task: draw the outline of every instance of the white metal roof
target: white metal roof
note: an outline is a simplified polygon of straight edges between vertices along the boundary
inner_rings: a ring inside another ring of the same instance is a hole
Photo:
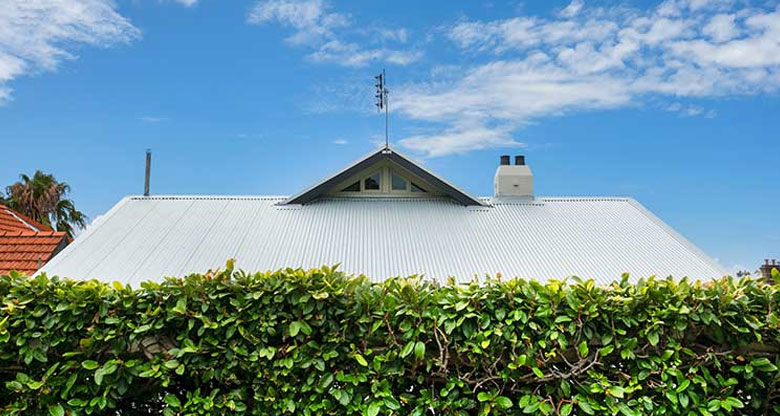
[[[417,274],[441,280],[451,276],[462,282],[486,274],[542,280],[575,275],[605,283],[618,279],[624,271],[636,278],[652,275],[712,279],[728,274],[724,269],[631,198],[537,198],[533,200],[499,201],[483,199],[487,206],[465,206],[447,198],[323,198],[304,205],[281,205],[285,197],[152,196],[124,198],[103,218],[41,269],[46,274],[78,278],[96,278],[136,284],[145,280],[159,280],[165,276],[179,276],[223,267],[227,259],[234,258],[238,267],[251,272],[290,267],[310,268],[339,263],[342,270],[376,279]]]

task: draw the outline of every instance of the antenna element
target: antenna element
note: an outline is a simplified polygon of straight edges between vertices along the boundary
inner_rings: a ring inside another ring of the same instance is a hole
[[[385,109],[385,149],[389,149],[389,102],[388,97],[389,91],[386,87],[386,74],[384,68],[381,74],[375,76],[376,82],[376,105],[379,112]]]

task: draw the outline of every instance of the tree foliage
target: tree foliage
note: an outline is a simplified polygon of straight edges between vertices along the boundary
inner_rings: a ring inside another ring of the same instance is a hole
[[[753,280],[726,278],[711,283],[650,279],[629,285],[626,278],[605,288],[588,281],[538,283],[533,281],[491,279],[477,284],[440,286],[416,278],[394,279],[376,284],[363,277],[350,277],[329,268],[249,274],[233,270],[229,262],[227,270],[145,284],[139,289],[97,282],[13,275],[0,277],[3,305],[0,317],[0,412],[11,415],[145,414],[360,415],[675,415],[780,414],[778,392],[780,337],[777,287]]]
[[[37,170],[32,177],[25,174],[20,174],[20,181],[6,187],[7,197],[1,201],[13,209],[33,219],[58,231],[62,231],[72,238],[76,229],[84,229],[88,216],[77,210],[72,200],[65,198],[71,189],[68,184],[57,180],[53,175],[44,173]]]

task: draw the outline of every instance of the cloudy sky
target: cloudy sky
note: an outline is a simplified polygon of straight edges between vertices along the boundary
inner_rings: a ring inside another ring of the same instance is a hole
[[[390,91],[391,143],[474,194],[489,195],[498,154],[526,154],[535,173],[537,193],[544,195],[633,196],[730,269],[753,269],[766,257],[780,257],[780,133],[780,3],[776,1],[674,0],[649,2],[583,1],[444,1],[342,2],[322,0],[4,0],[0,6],[0,186],[13,182],[20,173],[42,169],[71,184],[77,206],[96,218],[124,196],[142,191],[144,148],[154,149],[153,193],[289,195],[374,148],[383,139],[384,119],[373,109],[373,75],[386,68]]]

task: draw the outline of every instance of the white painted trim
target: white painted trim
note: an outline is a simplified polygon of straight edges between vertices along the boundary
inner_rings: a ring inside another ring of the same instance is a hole
[[[357,182],[360,184],[360,191],[342,191],[340,190],[328,192],[325,195],[341,197],[363,197],[370,196],[375,197],[379,196],[384,197],[429,197],[442,195],[442,193],[434,186],[403,168],[392,161],[386,160],[357,173],[348,179],[334,186],[333,189],[343,189]],[[377,172],[378,169],[381,173],[380,186],[380,190],[366,190],[364,184],[365,179]],[[407,183],[407,190],[392,190],[392,174],[395,173],[403,178]],[[418,184],[421,188],[426,189],[426,192],[411,192],[411,183]]]
[[[697,246],[658,217],[633,198],[626,198],[627,202],[660,228],[707,264],[714,269],[720,271],[725,276],[731,274],[723,266],[710,257]],[[689,276],[691,279],[696,278],[693,276]]]
[[[8,209],[4,210],[9,214],[15,218],[20,222],[29,228],[33,231],[39,232],[40,230],[27,222],[16,214],[16,213]]]

